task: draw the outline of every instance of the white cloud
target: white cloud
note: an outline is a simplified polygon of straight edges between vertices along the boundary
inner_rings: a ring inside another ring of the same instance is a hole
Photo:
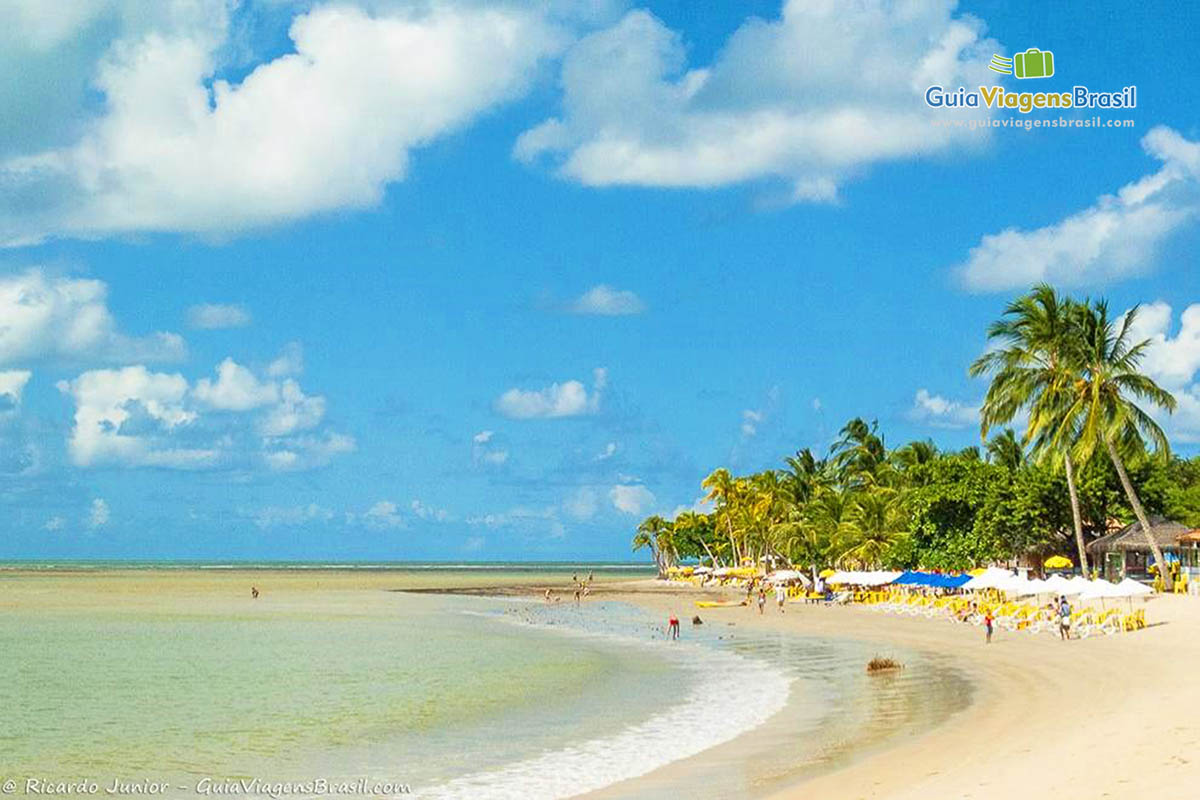
[[[602,283],[590,289],[567,306],[569,311],[576,314],[614,316],[641,314],[645,309],[644,303],[634,292],[627,290],[619,290]]]
[[[495,440],[495,431],[485,430],[475,434],[472,438],[472,460],[475,465],[487,467],[499,467],[507,463],[509,456],[509,450],[497,444]]]
[[[24,388],[32,375],[29,370],[9,370],[0,372],[0,414],[15,410],[20,404]]]
[[[477,444],[485,444],[489,442],[494,435],[494,432],[490,430],[484,430],[474,435],[473,442]]]
[[[67,450],[77,466],[167,467],[185,469],[204,469],[258,457],[274,470],[295,470],[321,466],[337,455],[354,450],[354,438],[330,431],[315,431],[324,417],[325,398],[306,395],[292,378],[278,382],[262,379],[229,358],[217,366],[217,379],[202,378],[192,387],[182,375],[152,372],[143,365],[85,372],[72,381],[60,381],[58,389],[74,398],[76,411]]]
[[[916,393],[913,404],[908,413],[908,418],[914,422],[942,428],[963,428],[978,424],[979,418],[979,406],[949,400],[939,395],[931,394],[926,388],[921,388]]]
[[[611,488],[609,494],[610,501],[615,508],[625,514],[636,515],[651,507],[656,501],[655,495],[643,485],[636,485],[618,484]]]
[[[444,509],[436,508],[429,506],[419,499],[413,499],[410,504],[410,508],[413,514],[419,518],[426,521],[444,522],[450,520],[450,513]]]
[[[618,445],[614,442],[608,442],[605,447],[595,458],[596,461],[603,461],[612,458],[618,450]]]
[[[305,395],[296,381],[289,379],[283,382],[279,390],[280,399],[278,404],[269,410],[260,427],[263,435],[275,437],[288,435],[298,431],[311,429],[320,423],[325,414],[325,398],[321,396],[313,396]]]
[[[743,437],[748,438],[755,436],[759,425],[765,420],[765,412],[757,410],[747,409],[742,411],[742,417],[741,432]]]
[[[573,380],[553,384],[541,390],[525,390],[514,388],[507,391],[499,397],[496,403],[497,410],[505,416],[516,419],[555,418],[578,416],[596,413],[599,408],[602,393],[607,383],[607,371],[601,367],[593,370],[593,388],[590,393],[581,381]]]
[[[1013,228],[984,236],[958,271],[963,282],[971,290],[993,291],[1025,287],[1042,280],[1061,285],[1099,284],[1148,271],[1162,242],[1176,230],[1194,221],[1200,208],[1200,144],[1186,139],[1168,127],[1155,127],[1142,140],[1142,148],[1163,163],[1159,170],[1119,189],[1114,195],[1103,195],[1091,206],[1051,225],[1027,231]]]
[[[303,348],[298,342],[289,342],[284,348],[279,357],[268,365],[267,374],[272,377],[277,378],[299,376],[303,371],[304,367]]]
[[[111,43],[95,70],[94,88],[103,101],[76,141],[0,162],[0,177],[10,198],[0,206],[0,240],[19,245],[58,235],[91,237],[126,231],[173,231],[226,234],[338,209],[366,207],[379,202],[388,183],[404,179],[411,151],[461,127],[488,110],[523,93],[542,59],[561,50],[565,35],[524,6],[490,7],[441,3],[405,7],[378,4],[373,13],[340,2],[318,6],[295,17],[288,32],[296,50],[255,66],[236,84],[214,77],[228,48],[240,46],[225,3],[176,2],[145,16],[160,22],[148,31],[142,26]]]
[[[59,389],[74,398],[76,409],[68,449],[72,461],[79,466],[113,465],[193,468],[213,465],[218,455],[215,449],[177,448],[170,443],[170,434],[193,423],[198,415],[186,406],[188,383],[180,374],[151,373],[146,367],[140,365],[114,370],[95,370],[84,373],[72,381],[59,382]]]
[[[265,529],[277,527],[296,527],[315,522],[326,522],[332,520],[334,516],[333,512],[314,503],[290,507],[271,506],[260,509],[253,514],[254,523],[258,528]]]
[[[45,523],[43,527],[44,530],[53,532],[62,530],[66,526],[66,521],[63,517],[55,515],[49,518]]]
[[[578,520],[588,520],[595,516],[598,510],[598,496],[596,490],[591,487],[581,487],[567,497],[563,504],[563,510],[571,517]]]
[[[353,452],[356,448],[356,441],[352,436],[331,432],[327,432],[322,435],[310,435],[287,438],[269,438],[264,440],[264,460],[270,468],[279,471],[293,471],[318,467],[327,465],[337,455]]]
[[[678,505],[667,515],[665,515],[667,519],[673,521],[681,514],[685,512],[692,512],[700,514],[709,514],[713,509],[715,504],[704,497],[699,497],[689,505]]]
[[[954,149],[977,147],[988,140],[978,132],[929,124],[936,114],[924,104],[923,93],[930,83],[951,87],[995,82],[985,63],[1000,45],[982,37],[983,25],[967,15],[953,16],[955,3],[918,4],[867,0],[852,4],[807,0],[788,0],[778,20],[747,19],[722,46],[715,61],[706,67],[686,69],[687,46],[678,34],[645,10],[632,10],[616,25],[583,38],[567,52],[562,69],[563,114],[523,133],[513,149],[516,158],[529,162],[546,153],[560,157],[559,174],[587,185],[714,187],[762,179],[786,181],[793,200],[827,202],[836,198],[839,181],[873,163],[928,156]]]
[[[373,529],[388,529],[405,528],[406,524],[395,503],[385,500],[380,500],[362,514],[364,524]]]
[[[94,498],[90,506],[87,521],[88,527],[94,529],[105,526],[110,521],[110,509],[106,501],[101,498]]]
[[[1200,441],[1200,383],[1196,380],[1200,365],[1200,303],[1190,305],[1181,312],[1178,331],[1172,336],[1173,313],[1170,304],[1160,301],[1140,307],[1131,330],[1131,341],[1138,342],[1147,339],[1151,341],[1142,363],[1143,370],[1163,387],[1174,394],[1178,402],[1178,408],[1171,417],[1153,409],[1149,409],[1159,420],[1171,437],[1179,441],[1192,443]]]
[[[187,316],[191,327],[199,329],[223,329],[244,327],[250,324],[252,320],[251,313],[241,305],[229,304],[199,304],[189,308]]]
[[[0,364],[43,358],[74,360],[86,358],[107,361],[170,361],[182,359],[187,351],[183,339],[175,333],[159,332],[146,337],[131,337],[119,332],[107,304],[107,285],[98,280],[52,277],[37,269],[0,278]]]
[[[465,520],[468,525],[477,527],[515,529],[527,533],[540,528],[554,538],[565,536],[565,529],[558,515],[558,511],[556,507],[540,508],[517,507],[505,512],[488,513],[469,517]]]
[[[261,381],[247,368],[234,362],[232,358],[226,358],[216,367],[217,379],[215,383],[207,377],[198,380],[193,390],[193,396],[209,408],[226,411],[246,411],[278,402],[280,395],[279,388],[275,383]]]

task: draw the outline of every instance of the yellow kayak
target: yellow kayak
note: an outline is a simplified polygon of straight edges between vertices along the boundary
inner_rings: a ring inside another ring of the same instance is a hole
[[[745,601],[695,601],[695,605],[700,608],[736,607],[745,605]]]

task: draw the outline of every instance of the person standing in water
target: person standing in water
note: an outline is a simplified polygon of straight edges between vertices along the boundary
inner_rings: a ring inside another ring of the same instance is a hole
[[[757,599],[759,615],[762,615],[764,611],[766,600],[766,596],[765,589],[760,587],[758,593],[758,601]]]
[[[260,593],[256,587],[252,586],[251,591],[252,599],[256,599],[259,597]]]
[[[671,613],[669,617],[668,626],[668,635],[673,641],[679,639],[680,627],[679,620],[675,614]]]
[[[781,582],[775,586],[775,595],[778,609],[780,613],[784,613],[785,609],[784,608],[787,596],[787,589]]]

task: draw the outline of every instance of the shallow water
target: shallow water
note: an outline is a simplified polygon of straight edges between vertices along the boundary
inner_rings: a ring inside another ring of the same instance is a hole
[[[950,668],[916,654],[901,654],[909,668],[890,678],[868,678],[862,670],[871,648],[846,641],[806,639],[717,626],[685,627],[685,642],[666,643],[660,626],[636,609],[618,603],[546,604],[521,600],[413,594],[386,590],[570,579],[568,571],[424,570],[357,572],[94,571],[84,574],[0,574],[0,742],[4,775],[62,780],[162,779],[172,787],[169,796],[192,796],[197,781],[257,777],[266,782],[365,779],[409,784],[417,797],[561,797],[606,786],[612,796],[660,795],[653,778],[633,784],[618,782],[707,751],[689,775],[663,778],[690,798],[754,794],[936,721],[966,702],[968,687]],[[708,748],[750,730],[759,747]],[[737,769],[727,769],[721,753],[736,753]],[[264,591],[259,601],[248,598],[250,581]]]

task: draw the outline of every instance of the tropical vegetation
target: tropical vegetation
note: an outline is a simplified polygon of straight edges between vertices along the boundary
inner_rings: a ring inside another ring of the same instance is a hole
[[[740,476],[718,467],[701,483],[710,512],[687,511],[670,520],[654,515],[639,525],[633,549],[648,548],[662,574],[685,558],[725,566],[774,561],[806,566],[962,569],[1024,557],[1039,558],[1062,553],[1087,569],[1086,543],[1117,523],[1140,522],[1161,575],[1170,575],[1150,531],[1150,516],[1159,513],[1200,527],[1200,456],[1187,461],[1171,454],[1167,438],[1153,414],[1174,411],[1175,399],[1139,368],[1150,342],[1133,340],[1138,308],[1114,318],[1104,300],[1077,300],[1043,284],[1009,304],[987,331],[989,349],[969,367],[969,375],[990,380],[980,412],[980,446],[946,451],[927,439],[889,448],[877,423],[858,418],[848,421],[825,453],[804,449],[782,459],[779,467]]]

